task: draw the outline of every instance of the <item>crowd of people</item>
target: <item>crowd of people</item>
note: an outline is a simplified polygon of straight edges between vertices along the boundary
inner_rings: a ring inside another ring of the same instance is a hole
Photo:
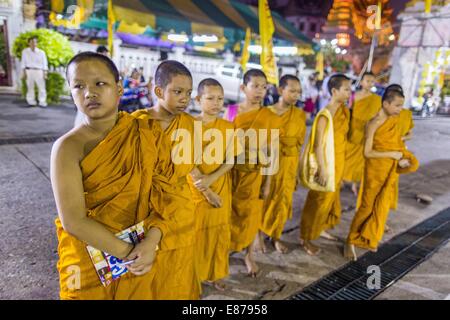
[[[316,113],[310,136],[306,139],[306,121],[312,113],[318,94],[311,88],[304,111],[296,105],[303,91],[299,78],[293,75],[283,75],[276,90],[280,98],[274,105],[262,107],[268,86],[266,75],[260,70],[252,69],[245,72],[241,88],[246,100],[227,108],[223,116],[224,94],[221,84],[213,78],[203,79],[198,86],[196,99],[203,112],[195,117],[185,112],[190,102],[193,89],[191,73],[182,63],[171,60],[161,62],[154,75],[155,106],[131,113],[120,112],[119,107],[125,90],[116,66],[107,56],[84,51],[71,59],[66,72],[71,94],[78,109],[84,116],[81,122],[54,143],[51,158],[51,178],[58,214],[56,221],[58,241],[60,292],[61,299],[199,299],[203,283],[224,291],[224,279],[229,275],[229,253],[244,251],[248,276],[257,277],[260,270],[254,258],[255,251],[266,252],[266,239],[270,238],[277,252],[285,254],[289,249],[280,239],[286,222],[291,217],[294,191],[302,184],[309,190],[301,215],[299,245],[308,255],[317,255],[321,250],[314,241],[321,237],[338,241],[330,230],[341,222],[340,190],[344,180],[355,184],[354,190],[359,192],[357,207],[343,251],[348,259],[357,260],[355,247],[376,251],[384,232],[389,211],[396,207],[399,174],[417,171],[418,161],[405,145],[413,126],[410,111],[403,112],[404,96],[402,88],[396,84],[387,88],[381,99],[368,90],[375,79],[373,74],[365,73],[350,110],[347,105],[351,95],[351,80],[341,73],[327,78],[328,102]],[[108,285],[103,285],[86,248],[87,244],[117,258],[127,271]],[[145,237],[138,242],[119,238],[114,235],[139,223],[144,225]],[[246,143],[253,131],[258,144]],[[138,73],[131,77],[138,87],[141,82]],[[308,86],[315,87],[313,77]],[[197,135],[199,127],[205,135]]]

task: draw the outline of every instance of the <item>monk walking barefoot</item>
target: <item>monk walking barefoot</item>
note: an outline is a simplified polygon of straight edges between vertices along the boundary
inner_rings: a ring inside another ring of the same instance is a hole
[[[303,159],[317,159],[316,164],[310,164],[317,167],[314,175],[302,171],[302,179],[310,188],[301,217],[300,232],[301,245],[307,253],[313,255],[318,254],[319,248],[310,242],[323,236],[328,239],[337,240],[334,236],[329,235],[326,231],[333,228],[340,222],[341,214],[340,189],[345,159],[345,148],[349,123],[349,112],[345,105],[349,98],[351,91],[349,79],[345,75],[338,74],[331,77],[328,84],[328,88],[332,96],[330,104],[317,115],[315,121],[307,149],[308,154],[303,155]]]
[[[362,192],[357,204],[357,210],[351,225],[347,240],[347,244],[375,252],[383,236],[387,219],[391,206],[396,182],[400,173],[415,172],[418,167],[418,162],[414,155],[406,149],[401,139],[400,131],[398,127],[398,116],[404,103],[404,97],[403,92],[397,89],[392,88],[387,90],[383,96],[382,108],[374,118],[367,125],[364,153],[366,160],[362,184]]]
[[[306,116],[304,112],[295,106],[301,95],[301,84],[299,79],[292,75],[285,75],[280,79],[278,91],[280,95],[280,99],[278,103],[268,108],[283,122],[280,140],[280,155],[279,170],[272,178],[270,188],[270,192],[264,205],[264,211],[261,230],[272,239],[276,250],[281,253],[287,253],[287,248],[280,240],[287,220],[292,218],[292,209],[293,195],[298,184],[299,172],[299,162],[301,149],[304,142],[306,131]]]

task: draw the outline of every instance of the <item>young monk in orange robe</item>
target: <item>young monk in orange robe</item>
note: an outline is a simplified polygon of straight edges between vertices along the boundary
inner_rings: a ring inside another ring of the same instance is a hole
[[[171,149],[165,151],[171,156],[172,170],[170,164],[157,169],[170,177],[167,185],[156,195],[152,196],[154,205],[168,226],[168,230],[161,241],[161,248],[155,261],[155,265],[160,271],[151,284],[152,299],[198,299],[201,289],[200,283],[196,272],[194,247],[195,235],[195,206],[190,188],[187,181],[187,177],[195,168],[202,154],[202,145],[195,142],[195,118],[184,112],[190,102],[192,90],[192,76],[188,69],[182,64],[176,61],[167,60],[161,63],[155,73],[155,93],[158,98],[158,102],[156,106],[150,109],[137,111],[132,115],[140,119],[145,119],[159,128],[164,133],[157,139],[164,139]],[[208,188],[204,192],[204,196],[216,206],[220,206],[220,198]]]
[[[383,97],[383,107],[376,116],[368,123],[364,153],[366,158],[365,169],[356,213],[351,226],[344,252],[345,257],[353,260],[357,260],[355,246],[373,251],[377,250],[379,242],[382,238],[392,201],[393,193],[399,173],[406,173],[416,171],[418,167],[418,161],[411,152],[407,151],[402,141],[398,127],[398,116],[404,103],[404,97],[403,92],[397,89],[391,89],[386,91]]]
[[[153,135],[146,122],[138,120],[125,113],[117,113],[120,96],[123,92],[118,71],[113,62],[105,56],[89,52],[84,52],[73,57],[67,67],[67,78],[72,96],[79,111],[85,115],[83,122],[55,142],[51,156],[51,181],[59,216],[55,221],[59,243],[58,248],[59,260],[57,265],[60,276],[60,299],[151,299],[149,284],[154,275],[152,267],[158,244],[162,235],[163,225],[156,217],[149,214],[149,194],[152,183],[152,172],[156,162],[156,157],[159,151]],[[126,261],[135,260],[126,267],[129,272],[105,287],[101,283],[87,250],[87,244]],[[135,246],[117,238],[114,234],[143,221],[146,232],[146,238]]]
[[[287,248],[280,240],[286,221],[292,217],[292,200],[293,196],[299,176],[298,172],[300,151],[306,134],[306,116],[303,110],[297,108],[295,104],[298,100],[301,94],[301,88],[300,81],[296,76],[286,75],[280,79],[279,89],[280,101],[275,105],[268,108],[282,119],[283,134],[280,138],[280,161],[278,173],[272,177],[270,192],[266,204],[261,230],[273,239],[276,250],[282,253],[287,253]]]
[[[346,154],[343,181],[348,182],[352,182],[352,190],[355,195],[357,195],[357,185],[361,180],[365,161],[363,153],[365,128],[366,123],[375,116],[381,107],[381,97],[371,92],[371,88],[373,87],[375,80],[374,74],[370,72],[365,72],[361,80],[361,90],[356,92],[353,104],[348,137],[345,154]]]
[[[406,141],[412,139],[412,129],[414,128],[414,124],[412,116],[412,112],[408,109],[402,109],[399,115],[398,126],[400,133],[401,138],[406,147]],[[394,195],[392,202],[391,209],[396,210],[398,205],[399,183],[399,178],[395,185]],[[391,228],[386,225],[386,232],[392,232]]]
[[[261,107],[267,88],[267,79],[263,71],[252,69],[245,73],[241,89],[246,96],[245,101],[238,106],[237,114],[233,122],[236,129],[242,129],[245,133],[256,132],[256,137],[262,128],[267,130],[267,136],[259,141],[257,146],[250,146],[245,142],[245,163],[236,163],[232,171],[233,185],[231,227],[231,250],[238,252],[247,249],[245,260],[249,275],[256,277],[259,269],[253,258],[254,242],[261,226],[264,200],[267,199],[270,188],[270,175],[263,176],[262,166],[268,164],[260,158],[261,153],[271,148],[271,129],[279,129],[281,125],[280,118],[267,108]],[[256,160],[253,164],[250,159]],[[271,151],[276,154],[276,149]]]
[[[409,109],[405,109],[403,108],[399,114],[398,125],[402,139],[405,144],[406,149],[406,141],[412,139],[412,129],[414,128],[414,124],[413,120],[412,113]],[[391,209],[396,210],[398,205],[399,189],[399,180],[398,178],[395,184],[395,188],[392,199]],[[385,90],[392,89],[397,89],[403,92],[403,88],[397,84],[390,84]],[[385,228],[385,232],[393,232],[392,228],[386,224]]]
[[[340,221],[341,215],[340,192],[340,186],[343,174],[345,159],[345,149],[349,124],[349,112],[345,105],[351,94],[350,81],[345,75],[338,74],[331,77],[328,83],[328,87],[329,91],[332,96],[330,103],[326,108],[333,118],[334,150],[334,169],[335,192],[323,192],[311,190],[308,193],[305,205],[302,212],[300,230],[300,241],[303,248],[309,255],[317,255],[320,251],[320,249],[310,241],[323,237],[332,240],[338,240],[326,231],[327,230],[335,227]],[[327,125],[327,120],[323,115],[315,118],[317,122],[317,129],[314,146],[317,156],[317,160],[319,169],[317,179],[318,183],[323,186],[327,186],[327,182],[331,177],[327,176],[326,161],[329,157],[323,151],[325,129]]]
[[[220,280],[228,276],[229,270],[230,230],[231,206],[231,170],[233,166],[234,158],[240,151],[239,144],[232,145],[234,127],[231,122],[218,118],[218,114],[223,110],[224,94],[221,84],[216,80],[208,78],[199,82],[197,100],[203,112],[195,119],[202,122],[205,136],[211,134],[210,143],[204,142],[203,163],[197,167],[201,174],[188,179],[190,185],[195,206],[196,225],[195,248],[195,257],[197,272],[200,281],[213,284],[215,288],[222,291],[225,289],[225,284]],[[218,208],[211,205],[200,191],[208,187],[220,197],[222,206]],[[226,163],[228,155],[230,163]]]

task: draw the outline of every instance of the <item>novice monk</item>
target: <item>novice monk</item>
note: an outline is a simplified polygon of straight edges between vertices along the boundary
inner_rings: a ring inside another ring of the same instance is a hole
[[[161,249],[155,262],[159,269],[158,276],[151,285],[151,290],[154,294],[154,299],[198,299],[201,290],[195,268],[194,252],[195,230],[195,207],[187,180],[187,176],[195,167],[199,159],[195,157],[202,155],[202,145],[197,145],[194,139],[194,118],[188,114],[184,112],[190,102],[192,90],[192,76],[188,69],[182,64],[176,61],[169,60],[161,63],[157,68],[155,74],[155,93],[158,98],[158,102],[156,106],[150,109],[137,111],[132,115],[141,119],[146,119],[161,129],[164,133],[158,138],[166,140],[171,147],[170,153],[174,172],[170,173],[170,183],[176,192],[163,194],[157,204],[161,209],[163,217],[169,226],[167,233],[161,241]],[[216,206],[220,206],[220,198],[208,188],[202,193]],[[162,171],[170,171],[170,167],[165,169],[161,168]]]
[[[245,262],[250,276],[257,277],[258,267],[253,259],[253,245],[261,225],[264,199],[267,199],[270,188],[270,176],[266,176],[263,184],[262,167],[264,163],[260,157],[261,152],[270,148],[271,134],[271,129],[278,129],[281,125],[281,119],[267,108],[261,107],[267,88],[267,79],[263,71],[252,69],[244,74],[243,82],[241,89],[247,98],[235,109],[235,119],[230,119],[227,112],[224,116],[234,122],[235,129],[240,129],[247,133],[255,131],[257,137],[260,129],[266,129],[268,134],[267,139],[257,146],[250,147],[248,143],[245,143],[245,164],[237,163],[232,170],[233,183],[231,227],[231,250],[239,252],[246,248]],[[251,163],[250,158],[255,159],[256,154],[256,163]],[[275,154],[276,150],[271,150]]]
[[[204,148],[204,156],[203,163],[197,167],[201,174],[193,179],[189,179],[193,198],[195,205],[196,226],[195,247],[195,258],[198,276],[201,281],[206,281],[213,284],[216,289],[223,291],[225,287],[224,283],[219,280],[228,276],[229,270],[230,228],[231,206],[231,175],[229,171],[233,168],[233,163],[229,164],[225,163],[227,158],[227,151],[232,152],[230,160],[234,160],[235,152],[227,148],[227,144],[231,142],[227,140],[227,129],[231,140],[234,127],[231,122],[218,118],[218,114],[222,111],[224,100],[224,92],[220,83],[216,80],[208,78],[201,81],[198,86],[198,95],[196,99],[200,105],[202,112],[196,119],[203,123],[203,129],[205,134],[212,128],[218,135],[212,134],[211,143]],[[218,208],[213,207],[198,189],[203,190],[209,186],[212,191],[218,194],[221,199],[222,206]],[[219,149],[223,150],[222,154],[215,154]]]
[[[278,173],[272,177],[270,192],[264,214],[261,230],[273,239],[276,250],[281,253],[287,253],[287,247],[281,242],[280,238],[286,221],[292,217],[292,199],[298,178],[299,157],[302,145],[304,141],[306,130],[306,116],[303,110],[296,108],[295,105],[301,95],[301,89],[300,80],[296,77],[292,75],[285,75],[280,79],[279,88],[280,99],[277,104],[268,108],[282,119],[283,134],[280,138],[280,161]]]
[[[53,146],[51,156],[51,181],[59,217],[55,220],[57,232],[59,261],[57,265],[60,278],[60,299],[151,299],[150,283],[156,274],[152,266],[161,236],[160,224],[149,215],[149,194],[152,183],[152,173],[158,152],[153,135],[146,122],[136,119],[125,113],[118,113],[119,100],[123,91],[118,70],[110,59],[97,53],[83,52],[72,58],[68,64],[66,74],[71,94],[79,112],[84,115],[83,122],[57,140]],[[121,259],[134,262],[126,267],[130,271],[104,288],[101,282],[87,250],[88,245]],[[135,246],[117,238],[115,234],[142,221],[145,223],[146,231],[145,239]]]
[[[400,131],[400,135],[402,140],[405,146],[407,150],[406,141],[412,139],[412,129],[414,128],[414,124],[412,116],[412,112],[408,109],[402,108],[399,115],[398,123],[398,127]],[[391,209],[396,210],[398,205],[399,183],[399,179],[396,180],[394,194],[392,200]],[[403,93],[403,88],[397,84],[390,84],[386,89],[386,91],[392,89],[397,89]],[[385,230],[386,233],[394,231],[386,223]]]
[[[365,169],[356,213],[351,226],[344,252],[344,256],[352,260],[357,260],[354,246],[373,251],[377,250],[379,242],[382,238],[392,201],[393,193],[399,173],[406,173],[416,171],[418,167],[418,162],[414,155],[405,149],[398,128],[398,116],[404,103],[404,97],[403,92],[396,89],[386,90],[382,100],[382,108],[374,118],[368,123],[364,150],[364,154],[366,158]]]
[[[364,132],[366,123],[375,116],[375,114],[381,109],[381,97],[371,92],[371,88],[373,87],[375,80],[374,74],[370,72],[365,72],[361,80],[361,90],[356,92],[353,104],[348,137],[345,154],[345,161],[343,181],[348,182],[352,182],[352,192],[357,196],[357,184],[361,181],[365,159],[363,154],[364,138]]]
[[[332,97],[330,102],[326,108],[333,118],[334,152],[334,170],[335,192],[323,192],[311,190],[308,193],[305,205],[301,216],[300,237],[301,245],[308,254],[313,255],[319,254],[320,250],[317,246],[313,245],[311,241],[321,237],[336,241],[337,239],[325,231],[335,227],[340,221],[341,215],[340,192],[340,186],[344,168],[346,139],[349,126],[349,112],[345,105],[349,98],[351,91],[349,78],[341,74],[336,74],[331,77],[328,83],[328,89]],[[325,132],[327,126],[327,118],[323,115],[318,115],[315,120],[317,125],[314,147],[319,168],[318,173],[317,180],[320,185],[325,186],[330,178],[327,173],[327,160],[331,157],[325,154],[324,146]]]

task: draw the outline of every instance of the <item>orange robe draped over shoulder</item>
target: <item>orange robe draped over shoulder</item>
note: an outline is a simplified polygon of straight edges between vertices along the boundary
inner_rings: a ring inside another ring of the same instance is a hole
[[[299,156],[302,144],[303,145],[306,132],[306,117],[303,111],[295,107],[291,107],[288,111],[281,115],[283,131],[280,141],[280,160],[278,173],[272,176],[270,193],[265,208],[261,230],[266,234],[275,239],[280,239],[285,224],[288,219],[292,218],[292,200],[296,185],[296,180],[298,173]]]
[[[200,192],[193,186],[191,177],[188,180],[191,188],[193,200],[195,204],[196,227],[195,244],[195,256],[197,272],[200,281],[215,281],[223,278],[227,276],[229,272],[230,229],[231,207],[231,172],[228,172],[217,179],[209,188],[221,197],[222,201],[222,208],[216,208],[212,207]],[[217,119],[203,126],[204,131],[211,129],[219,130],[222,137],[222,142],[223,152],[222,156],[215,158],[213,163],[206,163],[205,158],[198,168],[202,174],[208,175],[216,171],[225,162],[227,150],[226,147],[227,130],[233,132],[234,126],[231,122],[221,119]],[[208,149],[204,149],[205,154],[209,153]]]
[[[398,120],[398,129],[400,132],[400,137],[404,137],[409,134],[414,127],[414,123],[413,120],[412,113],[410,110],[406,109],[402,109],[399,115]],[[399,178],[398,178],[395,184],[394,194],[392,200],[391,209],[396,210],[398,205],[399,189]],[[402,141],[405,146],[407,149],[405,141]]]
[[[187,176],[195,166],[193,157],[194,153],[194,145],[193,141],[194,135],[194,118],[186,113],[179,114],[173,120],[167,129],[163,131],[158,121],[157,122],[147,110],[139,110],[132,114],[136,117],[148,120],[153,127],[155,132],[159,132],[157,139],[164,148],[159,151],[160,160],[156,166],[155,171],[159,184],[153,187],[151,198],[151,210],[165,222],[165,233],[161,241],[160,248],[153,266],[158,272],[151,284],[152,299],[163,300],[190,300],[199,298],[201,287],[195,270],[194,255],[195,223],[194,206],[191,191],[187,182]],[[171,141],[172,134],[176,139],[184,132],[189,132],[191,140],[191,150],[183,150],[191,153],[191,157],[187,163],[175,164],[171,156],[174,146],[179,144],[183,139]]]
[[[302,240],[314,240],[318,238],[323,231],[334,227],[340,222],[341,214],[340,191],[340,186],[343,174],[345,158],[345,150],[349,125],[349,111],[343,104],[336,112],[333,118],[334,139],[335,161],[335,183],[336,185],[335,192],[322,192],[311,190],[308,193],[301,217],[300,236]]]
[[[414,128],[414,124],[413,120],[412,113],[410,110],[406,109],[402,109],[399,115],[399,119],[398,124],[400,132],[401,137],[405,136]]]
[[[245,149],[246,160],[245,164],[236,164],[232,170],[232,204],[231,227],[231,251],[241,251],[252,243],[261,227],[264,201],[260,197],[261,188],[263,180],[259,163],[251,165],[248,161],[250,152],[248,143],[245,143],[244,149]],[[269,145],[271,139],[270,135],[271,129],[279,129],[281,125],[280,117],[276,116],[272,111],[262,106],[261,108],[240,114],[238,114],[234,120],[235,129],[242,129],[245,131],[249,129],[267,129]]]
[[[376,249],[379,242],[382,238],[394,194],[395,185],[398,178],[398,174],[412,172],[416,171],[419,165],[417,160],[412,153],[406,150],[402,141],[398,127],[398,117],[390,117],[379,127],[375,133],[373,140],[373,149],[380,152],[395,151],[401,151],[403,154],[403,158],[409,159],[411,163],[410,168],[402,169],[398,167],[398,161],[390,158],[367,158],[360,193],[360,197],[357,207],[357,211],[352,222],[347,242],[365,249]]]
[[[368,121],[375,116],[381,107],[381,97],[375,94],[373,94],[365,98],[359,100],[355,102],[352,108],[352,112],[348,137],[345,154],[345,163],[343,181],[358,182],[362,179],[364,164],[364,144],[365,126]]]
[[[152,174],[158,151],[153,135],[146,122],[136,119],[125,113],[119,113],[117,123],[108,134],[80,163],[82,174],[87,212],[88,217],[95,220],[103,225],[114,234],[144,220],[147,231],[152,225],[159,226],[164,233],[164,227],[157,222],[158,218],[149,214],[149,195],[152,182]],[[151,299],[150,284],[155,274],[154,269],[144,276],[136,277],[129,272],[106,287],[102,285],[87,251],[86,244],[68,233],[63,229],[60,219],[56,218],[55,223],[59,243],[58,248],[59,259],[57,266],[60,277],[60,298],[65,299],[97,299],[101,300],[114,299]],[[80,289],[73,289],[71,285],[71,279],[77,269],[81,277]]]

